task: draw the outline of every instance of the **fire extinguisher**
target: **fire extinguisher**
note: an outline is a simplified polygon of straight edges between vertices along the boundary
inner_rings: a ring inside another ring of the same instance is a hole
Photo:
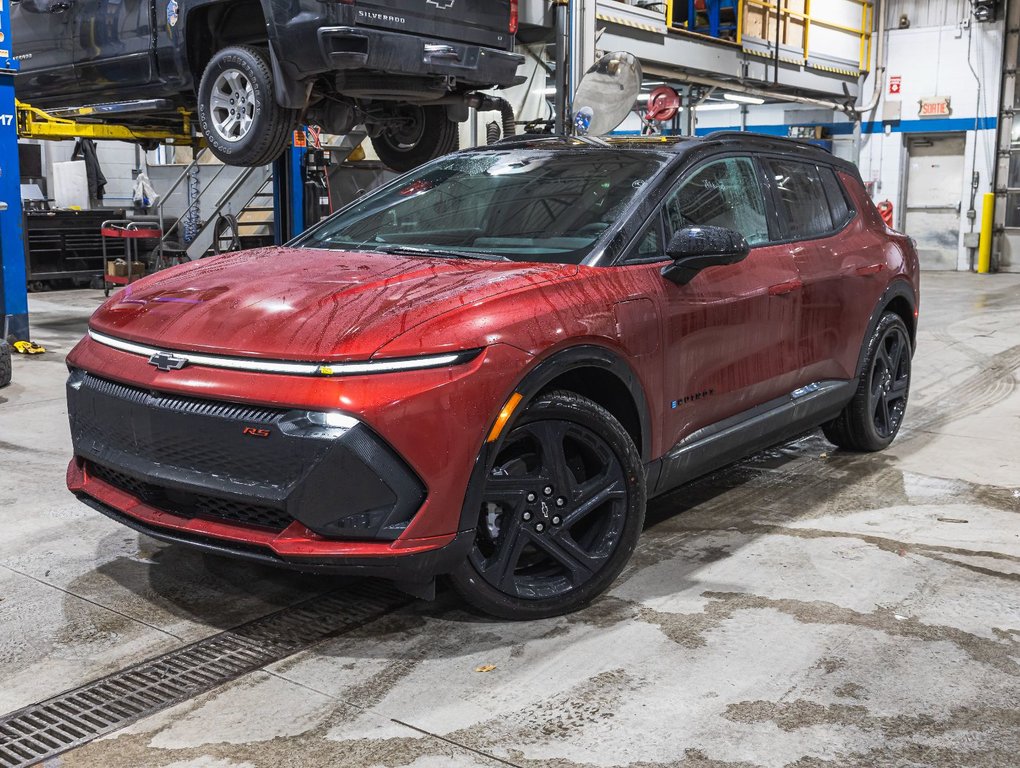
[[[893,226],[893,205],[891,201],[887,200],[877,203],[877,208],[883,220],[887,227],[892,228]]]

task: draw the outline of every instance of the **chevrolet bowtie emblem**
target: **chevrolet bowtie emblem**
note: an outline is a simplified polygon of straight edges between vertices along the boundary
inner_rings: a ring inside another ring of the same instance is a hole
[[[435,6],[442,10],[447,10],[451,8],[454,4],[456,0],[427,0],[427,4],[430,4]]]
[[[152,355],[148,360],[149,364],[155,366],[158,370],[166,372],[183,369],[188,363],[188,359],[161,352]]]

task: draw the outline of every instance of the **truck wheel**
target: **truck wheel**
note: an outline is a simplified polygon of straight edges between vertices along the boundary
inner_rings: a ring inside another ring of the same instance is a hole
[[[7,386],[11,382],[12,376],[12,361],[11,346],[4,340],[0,339],[0,388]]]
[[[459,149],[459,125],[448,118],[445,106],[400,105],[394,112],[380,134],[372,140],[373,147],[381,161],[391,169],[401,173],[410,171],[428,161]]]
[[[198,122],[212,153],[226,164],[251,167],[266,165],[275,160],[286,148],[298,121],[297,111],[283,108],[275,101],[272,74],[268,53],[263,49],[243,45],[224,48],[213,56],[202,75],[198,96]]]

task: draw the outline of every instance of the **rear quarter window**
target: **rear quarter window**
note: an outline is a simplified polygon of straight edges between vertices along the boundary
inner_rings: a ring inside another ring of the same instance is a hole
[[[838,229],[843,227],[853,217],[853,211],[849,205],[846,192],[833,169],[821,165],[819,170],[825,190],[834,227]]]

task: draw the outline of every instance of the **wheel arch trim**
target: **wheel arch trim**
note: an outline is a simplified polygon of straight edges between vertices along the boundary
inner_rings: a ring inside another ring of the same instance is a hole
[[[583,344],[559,350],[542,359],[525,373],[508,395],[520,394],[522,399],[494,442],[484,442],[476,460],[466,489],[458,530],[462,532],[473,530],[477,519],[480,500],[480,481],[483,474],[492,463],[505,435],[512,430],[514,421],[532,399],[554,380],[566,373],[585,368],[599,368],[615,376],[628,391],[634,403],[638,416],[642,445],[636,446],[644,462],[648,463],[651,450],[651,418],[644,389],[636,373],[621,355],[604,346],[593,344]]]
[[[897,299],[905,300],[913,314],[917,312],[917,302],[914,288],[906,278],[897,278],[890,283],[878,301],[870,317],[861,342],[859,356],[856,368],[856,378],[862,375],[866,361],[868,340],[874,332],[883,316]],[[916,321],[906,322],[910,335],[912,355],[916,344],[916,336],[917,332]]]

